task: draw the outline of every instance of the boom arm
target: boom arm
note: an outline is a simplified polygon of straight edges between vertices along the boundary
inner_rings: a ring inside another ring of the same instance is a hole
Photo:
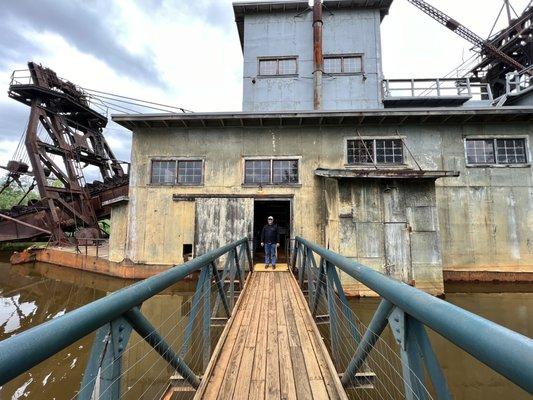
[[[520,71],[524,70],[526,67],[500,50],[488,41],[483,39],[473,32],[449,16],[422,0],[406,0],[461,37],[509,65]]]

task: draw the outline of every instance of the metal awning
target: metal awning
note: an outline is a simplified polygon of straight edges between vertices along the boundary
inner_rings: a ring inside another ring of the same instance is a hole
[[[420,170],[392,168],[356,169],[336,169],[318,168],[314,171],[316,176],[340,179],[361,179],[363,178],[378,179],[437,179],[447,177],[458,177],[460,173],[457,171],[435,170]]]
[[[362,110],[334,111],[303,111],[281,112],[223,112],[201,113],[170,113],[148,114],[120,114],[112,116],[113,121],[129,129],[144,128],[237,128],[260,127],[307,127],[311,126],[330,127],[353,127],[367,125],[439,124],[452,125],[488,123],[533,122],[533,106],[507,106],[505,107],[448,107],[426,108],[405,108]]]

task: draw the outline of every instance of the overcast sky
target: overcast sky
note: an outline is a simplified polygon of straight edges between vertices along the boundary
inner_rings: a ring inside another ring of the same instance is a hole
[[[196,111],[240,110],[242,90],[242,56],[230,0],[3,0],[0,27],[0,86],[4,88],[0,100],[0,165],[4,165],[12,156],[28,119],[29,108],[9,99],[6,94],[12,70],[26,68],[26,62],[32,60],[52,68],[61,76],[81,86],[183,107]],[[443,76],[455,68],[471,55],[471,45],[448,30],[404,0],[395,0],[382,25],[383,65],[385,76],[390,78],[433,77]],[[488,35],[504,0],[427,0],[433,5],[444,11],[483,37]],[[129,160],[130,133],[111,123],[105,134],[118,158]],[[529,0],[510,0],[518,13],[525,8]],[[506,18],[501,18],[496,28],[503,28]]]

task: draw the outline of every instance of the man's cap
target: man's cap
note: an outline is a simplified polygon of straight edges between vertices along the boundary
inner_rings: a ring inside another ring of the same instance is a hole
[[[268,216],[269,221],[271,218],[272,220],[275,219],[271,216]]]

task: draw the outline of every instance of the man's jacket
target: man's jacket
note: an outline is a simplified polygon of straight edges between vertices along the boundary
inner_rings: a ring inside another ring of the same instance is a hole
[[[261,242],[264,243],[279,243],[280,241],[279,231],[277,225],[274,224],[270,225],[266,224],[263,228],[261,234]]]

